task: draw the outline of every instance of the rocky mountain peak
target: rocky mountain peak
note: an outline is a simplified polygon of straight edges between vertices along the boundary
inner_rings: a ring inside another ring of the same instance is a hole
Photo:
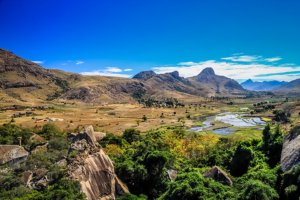
[[[204,69],[203,69],[198,76],[214,76],[215,74],[214,70],[212,69],[214,68],[208,67]]]
[[[148,71],[144,71],[140,72],[134,76],[133,75],[133,79],[146,80],[150,79],[151,78],[157,74],[153,71],[151,70]]]
[[[180,76],[179,77],[179,72],[178,71],[175,71],[168,73],[175,78],[179,78]]]

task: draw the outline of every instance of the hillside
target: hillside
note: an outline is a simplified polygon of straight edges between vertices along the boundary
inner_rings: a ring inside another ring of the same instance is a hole
[[[131,94],[137,91],[144,92],[144,85],[138,81],[130,79],[126,79],[111,77],[89,76],[83,76],[79,74],[63,72],[64,71],[46,69],[32,62],[17,56],[11,52],[1,49],[0,54],[0,98],[7,103],[24,103],[33,104],[56,99],[77,100],[85,102],[124,102],[133,101]]]
[[[255,91],[269,91],[274,90],[278,88],[287,84],[287,82],[281,81],[262,81],[264,82],[253,81],[250,79],[248,79],[248,80],[242,83],[241,84],[244,89]]]
[[[244,94],[247,92],[235,81],[223,76],[219,76],[215,74],[212,68],[204,69],[199,75],[189,78],[182,78],[177,71],[163,74],[157,74],[151,71],[140,72],[131,79],[127,78],[108,77],[98,76],[85,76],[78,74],[65,72],[58,70],[46,69],[32,62],[19,57],[8,51],[0,49],[0,97],[4,102],[11,103],[21,103],[34,104],[47,101],[60,100],[66,100],[79,101],[87,103],[114,103],[133,102],[137,98],[152,98],[163,99],[172,97],[183,100],[194,98],[216,96],[228,96]]]
[[[287,95],[300,95],[300,79],[295,79],[297,80],[294,80],[280,87],[275,90],[278,94]]]
[[[57,70],[50,70],[43,68],[35,63],[31,62],[19,57],[14,54],[3,49],[0,49],[0,90],[1,98],[7,102],[33,102],[31,101],[38,102],[43,101],[57,93],[67,90],[68,86],[68,81],[71,81],[72,77],[69,73],[64,72]]]

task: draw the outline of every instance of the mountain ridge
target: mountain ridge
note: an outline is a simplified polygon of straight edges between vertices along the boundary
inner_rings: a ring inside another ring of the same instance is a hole
[[[251,80],[252,79],[249,79],[241,83],[241,84],[245,89],[255,91],[271,91],[276,89],[286,84],[288,83],[284,81],[275,81],[277,80],[269,81],[264,81],[260,82]]]
[[[207,68],[203,70],[196,76],[187,78],[181,77],[178,71],[175,71],[163,74],[157,74],[151,70],[140,72],[131,78],[125,78],[98,76],[86,76],[79,74],[57,70],[47,69],[37,64],[22,58],[1,48],[0,53],[0,97],[12,102],[16,100],[20,102],[39,102],[51,100],[68,100],[85,102],[86,103],[135,102],[137,98],[157,98],[161,99],[170,98],[178,98],[184,100],[190,98],[208,97],[217,96],[227,96],[244,95],[248,92],[234,80],[223,76],[216,75],[213,68]]]

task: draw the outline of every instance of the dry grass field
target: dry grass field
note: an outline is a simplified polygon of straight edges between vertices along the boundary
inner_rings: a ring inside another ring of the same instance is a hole
[[[220,110],[211,106],[193,108],[195,107],[177,108],[146,108],[138,104],[113,104],[98,106],[83,104],[54,104],[48,106],[51,108],[44,110],[32,110],[33,115],[17,117],[14,118],[15,123],[24,127],[40,127],[49,122],[49,121],[57,125],[62,129],[67,130],[73,130],[81,126],[92,124],[97,131],[99,131],[120,134],[127,128],[135,128],[141,131],[145,131],[156,128],[162,125],[181,125],[183,124],[188,127],[193,125],[193,121],[192,118],[199,116],[205,116],[215,114],[221,111]],[[1,124],[10,122],[12,118],[13,114],[17,114],[21,112],[26,112],[26,110],[12,110],[2,111],[0,114],[0,122]],[[146,116],[147,120],[143,120],[144,116]]]
[[[108,133],[120,134],[126,129],[131,128],[135,128],[143,132],[163,126],[169,126],[182,125],[189,127],[199,125],[201,117],[213,115],[224,112],[238,112],[250,108],[254,102],[259,102],[261,99],[254,99],[250,100],[236,100],[233,105],[229,105],[225,102],[215,101],[208,101],[199,103],[195,106],[194,104],[188,105],[184,107],[172,108],[149,108],[139,104],[107,104],[103,105],[95,104],[89,104],[77,102],[57,102],[49,104],[44,103],[31,105],[29,104],[25,105],[19,104],[20,105],[30,107],[26,109],[8,110],[0,111],[0,124],[11,122],[13,114],[32,112],[28,116],[24,115],[13,118],[14,123],[21,126],[31,128],[40,128],[45,124],[50,122],[55,124],[63,130],[68,131],[72,131],[77,128],[87,125],[93,125],[95,130]],[[299,124],[300,103],[296,101],[291,117],[293,124]],[[260,113],[255,114],[256,116],[263,117],[268,119],[272,117],[272,111]],[[49,108],[44,110],[38,109],[30,109],[31,106],[40,106],[42,105]],[[225,125],[216,123],[213,128],[223,127]],[[12,106],[12,104],[1,104],[1,107],[5,107]]]

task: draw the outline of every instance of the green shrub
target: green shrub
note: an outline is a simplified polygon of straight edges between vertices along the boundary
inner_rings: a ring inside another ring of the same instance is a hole
[[[275,190],[276,189],[274,189],[268,185],[265,184],[260,181],[256,180],[249,180],[245,185],[239,196],[239,199],[242,200],[274,200],[279,199],[279,196]]]

